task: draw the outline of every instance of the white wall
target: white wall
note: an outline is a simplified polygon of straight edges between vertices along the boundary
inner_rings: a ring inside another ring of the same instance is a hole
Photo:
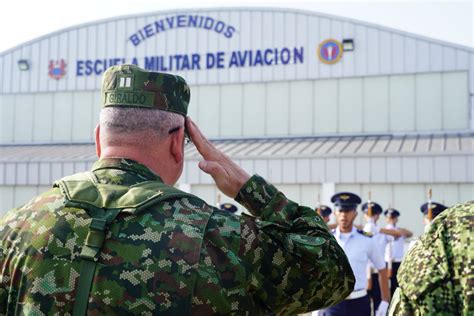
[[[215,138],[304,136],[341,133],[345,134],[453,130],[469,129],[469,116],[468,79],[466,71],[410,75],[299,81],[287,82],[253,83],[238,85],[192,86],[189,114],[197,121],[207,136]],[[87,91],[76,92],[0,95],[1,130],[0,143],[82,142],[94,140],[92,130],[97,122],[100,109],[100,93]]]

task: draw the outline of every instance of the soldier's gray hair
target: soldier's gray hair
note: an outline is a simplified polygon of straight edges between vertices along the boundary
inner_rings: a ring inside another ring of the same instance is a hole
[[[118,136],[126,136],[140,135],[141,138],[145,135],[154,136],[162,139],[168,136],[170,130],[176,127],[185,126],[184,118],[182,115],[171,112],[154,109],[130,108],[112,107],[102,108],[100,115],[100,124],[101,130],[106,130],[109,135],[114,134]]]

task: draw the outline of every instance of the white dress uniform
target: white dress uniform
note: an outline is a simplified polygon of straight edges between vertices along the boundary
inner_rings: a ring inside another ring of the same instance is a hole
[[[404,256],[404,249],[405,237],[402,236],[397,238],[391,237],[388,242],[385,251],[385,261],[388,262],[396,262],[400,263],[402,260]],[[385,228],[389,229],[398,230],[399,230],[399,228],[392,224],[387,224]]]
[[[402,236],[397,238],[391,237],[391,240],[387,244],[385,252],[385,260],[389,269],[391,269],[391,275],[389,279],[390,281],[390,290],[392,297],[398,285],[398,281],[396,277],[398,272],[399,267],[404,256],[404,245],[405,237]],[[385,228],[390,229],[399,230],[396,226],[392,224],[387,224]]]
[[[354,315],[370,315],[370,302],[367,293],[367,283],[366,270],[368,262],[371,261],[376,269],[385,269],[385,264],[383,254],[379,252],[374,239],[368,236],[363,232],[354,227],[350,233],[341,233],[339,228],[333,229],[333,234],[339,244],[343,249],[348,258],[356,280],[354,290],[344,301],[326,310],[324,315]]]

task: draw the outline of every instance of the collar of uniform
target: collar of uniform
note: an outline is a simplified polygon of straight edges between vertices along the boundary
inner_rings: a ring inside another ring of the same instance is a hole
[[[336,226],[335,235],[338,239],[339,238],[341,233],[338,226],[337,228]],[[357,231],[356,227],[354,226],[353,225],[351,232],[350,231],[350,236],[353,236]]]
[[[163,182],[161,178],[150,170],[149,168],[133,160],[124,158],[105,158],[99,160],[95,162],[92,168],[92,171],[95,171],[103,169],[117,169],[124,170],[141,175],[143,177],[148,180],[151,180]]]

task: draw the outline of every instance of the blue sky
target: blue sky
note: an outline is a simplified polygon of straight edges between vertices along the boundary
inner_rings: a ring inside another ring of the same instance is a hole
[[[182,0],[174,0],[166,2],[162,0],[86,0],[76,1],[54,0],[28,0],[24,1],[8,1],[8,5],[3,4],[0,22],[0,52],[41,36],[68,27],[84,23],[117,16],[135,14],[147,12],[187,8],[228,7],[244,6],[249,7],[273,7],[294,8],[313,11],[341,16],[381,25],[417,34],[474,48],[474,2],[470,0],[439,1],[417,0],[406,1],[398,0],[382,0],[374,1],[348,0],[281,1],[273,0],[269,1],[255,0],[228,1],[224,0],[216,1],[200,0],[198,5],[196,1]]]

